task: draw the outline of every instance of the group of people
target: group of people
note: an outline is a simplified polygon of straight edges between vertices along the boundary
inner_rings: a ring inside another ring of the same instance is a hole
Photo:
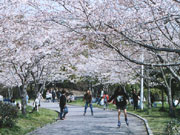
[[[16,102],[16,101],[13,97],[10,101],[10,103],[12,106],[16,106],[20,111],[21,109],[21,103],[20,102]]]
[[[139,92],[138,94],[136,89],[133,89],[132,97],[133,99],[134,110],[137,110],[139,107],[140,94]],[[154,105],[155,99],[155,98],[154,94],[151,93],[150,97],[151,99],[151,107],[154,107],[152,106],[157,107]],[[145,100],[144,98],[143,100]]]
[[[118,86],[115,91],[113,95],[109,98],[106,93],[105,93],[103,97],[106,103],[110,103],[113,100],[115,100],[116,106],[118,113],[118,127],[122,126],[121,125],[121,121],[120,118],[121,110],[123,110],[125,118],[125,121],[128,127],[129,124],[127,116],[127,111],[126,111],[128,99],[128,96],[125,90],[122,86]],[[92,100],[92,96],[90,90],[87,90],[86,94],[85,94],[83,99],[85,102],[84,113],[83,115],[85,116],[87,111],[88,105],[90,108],[92,117],[94,115],[93,111]],[[62,95],[60,98],[60,119],[63,120],[64,120],[66,115],[68,111],[67,110],[66,101],[65,90],[64,92],[63,90]]]
[[[116,105],[117,110],[118,114],[118,122],[117,126],[120,127],[121,125],[121,118],[120,120],[121,111],[125,112],[124,113],[126,126],[127,125],[128,127],[129,123],[127,113],[127,106],[129,98],[124,87],[120,85],[120,86],[117,87],[113,95],[110,98],[109,96],[105,91],[103,95],[103,96],[100,98],[104,100],[104,110],[106,109],[109,103],[113,101]],[[60,98],[60,104],[59,102],[60,108],[60,119],[63,120],[64,120],[67,113],[68,113],[68,109],[66,105],[67,100],[65,95],[66,91],[62,91],[62,94]],[[85,116],[87,111],[87,108],[90,107],[92,117],[94,115],[92,101],[92,95],[90,90],[87,90],[87,91],[83,98],[84,102],[85,102],[84,111],[83,115]],[[135,89],[133,89],[133,93],[132,95],[134,107],[134,110],[138,109],[138,101],[140,98]]]
[[[98,97],[97,97],[96,101],[98,106],[99,105],[104,105],[104,110],[106,110],[108,106],[108,104],[109,96],[107,92],[102,90],[101,93],[102,94]]]
[[[58,100],[59,100],[62,94],[62,91],[53,89],[52,87],[50,90],[47,90],[46,95],[46,101],[51,102],[52,100],[53,103]],[[75,100],[75,98],[73,94],[74,93],[70,93],[66,92],[66,94],[67,102],[71,102]]]
[[[53,89],[49,90],[47,90],[46,95],[46,99],[48,102],[53,101],[51,102],[55,102],[56,97],[57,95],[57,98],[59,93],[55,93],[57,92]]]

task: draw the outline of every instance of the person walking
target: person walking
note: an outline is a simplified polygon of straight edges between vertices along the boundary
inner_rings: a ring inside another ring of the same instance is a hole
[[[134,110],[137,110],[138,108],[138,103],[139,97],[135,89],[133,89],[133,100]]]
[[[62,95],[61,95],[59,104],[60,108],[60,119],[63,120],[64,120],[66,115],[68,112],[68,110],[66,104],[67,100],[65,95],[66,93],[66,92],[64,89],[62,92]]]
[[[127,111],[126,111],[128,96],[124,88],[120,85],[120,86],[117,87],[114,93],[110,99],[107,101],[110,102],[114,99],[116,103],[116,105],[118,112],[118,127],[122,126],[121,125],[120,117],[121,111],[122,110],[124,111],[125,121],[127,126],[129,126],[129,123],[127,117]]]
[[[105,90],[103,97],[104,103],[104,110],[107,109],[108,105],[109,96]]]
[[[83,99],[85,102],[84,114],[83,115],[85,116],[87,108],[88,108],[88,104],[89,105],[91,110],[91,114],[93,117],[93,113],[92,100],[92,96],[90,92],[90,90],[87,90],[86,94],[85,94]]]

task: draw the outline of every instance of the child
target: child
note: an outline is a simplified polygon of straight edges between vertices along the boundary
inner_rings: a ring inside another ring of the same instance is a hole
[[[127,104],[128,96],[125,90],[122,86],[118,86],[114,93],[114,95],[107,101],[110,102],[111,102],[114,98],[116,102],[116,106],[118,111],[118,127],[122,126],[121,125],[120,118],[121,110],[125,111],[124,112],[125,117],[125,121],[128,127],[129,123],[127,117],[127,113],[126,108]]]
[[[38,111],[39,104],[39,100],[40,99],[36,98],[33,103],[33,107],[34,106],[32,113],[33,111],[37,111],[38,113],[39,109]]]

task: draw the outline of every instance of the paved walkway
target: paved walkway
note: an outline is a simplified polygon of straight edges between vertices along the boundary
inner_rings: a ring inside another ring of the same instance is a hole
[[[144,124],[143,121],[131,115],[128,115],[128,117],[130,125],[127,127],[125,123],[123,114],[121,114],[121,123],[122,123],[120,128],[117,127],[117,112],[115,111],[105,111],[101,109],[95,108],[94,109],[94,116],[91,116],[90,110],[88,107],[87,111],[86,116],[83,116],[83,112],[84,108],[83,107],[75,106],[68,106],[69,112],[65,120],[58,120],[58,121],[54,123],[38,129],[29,134],[30,135],[121,135],[147,135],[146,129]],[[41,102],[41,107],[59,111],[59,107],[57,102],[55,103]]]

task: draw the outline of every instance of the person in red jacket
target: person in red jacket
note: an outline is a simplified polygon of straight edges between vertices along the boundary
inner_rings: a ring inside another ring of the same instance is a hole
[[[116,105],[118,112],[118,127],[122,126],[121,125],[120,118],[121,110],[125,111],[124,112],[125,117],[125,121],[128,127],[129,123],[127,117],[127,111],[126,111],[128,96],[124,88],[120,85],[120,86],[117,87],[113,95],[108,101],[109,102],[110,102],[114,99],[116,103]]]
[[[103,97],[104,103],[104,110],[107,109],[108,105],[109,96],[105,90]]]

